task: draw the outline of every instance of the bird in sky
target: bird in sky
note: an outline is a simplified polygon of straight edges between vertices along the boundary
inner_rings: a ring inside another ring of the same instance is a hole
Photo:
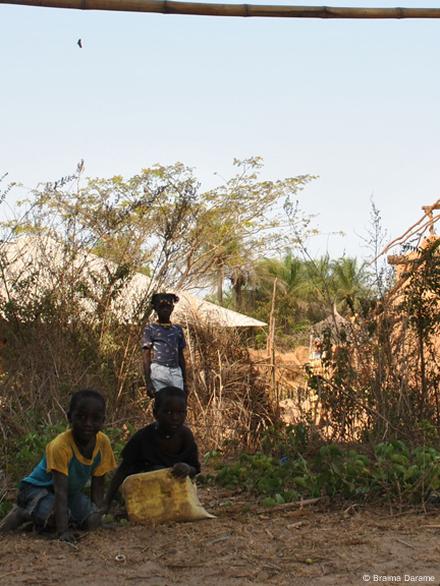
[[[82,41],[80,37],[77,42],[77,45],[80,47],[78,48],[82,48]]]

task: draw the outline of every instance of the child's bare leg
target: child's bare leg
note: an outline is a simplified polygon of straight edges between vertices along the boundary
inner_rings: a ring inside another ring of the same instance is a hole
[[[102,515],[97,508],[86,495],[82,493],[78,493],[71,498],[69,502],[69,506],[72,518],[80,530],[94,530],[101,526],[102,522]]]
[[[24,523],[30,521],[30,516],[26,510],[22,508],[15,504],[12,509],[3,519],[0,524],[0,532],[4,532],[13,531],[17,529]]]

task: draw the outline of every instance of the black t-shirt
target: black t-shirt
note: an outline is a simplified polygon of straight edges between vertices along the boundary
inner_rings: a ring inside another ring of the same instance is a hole
[[[122,451],[121,454],[124,464],[128,466],[134,471],[139,472],[145,471],[150,471],[155,469],[171,467],[175,464],[181,462],[185,463],[195,468],[196,473],[200,473],[200,465],[198,457],[198,450],[192,432],[188,427],[184,426],[173,436],[168,439],[159,433],[157,421],[134,433]]]

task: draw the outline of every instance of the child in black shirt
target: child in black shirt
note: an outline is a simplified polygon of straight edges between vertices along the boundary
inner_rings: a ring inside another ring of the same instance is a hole
[[[186,397],[182,390],[176,387],[166,387],[156,394],[153,411],[156,421],[135,433],[122,450],[122,461],[114,475],[107,494],[105,509],[108,511],[115,494],[121,484],[126,477],[133,474],[166,468],[170,468],[173,475],[178,478],[193,477],[200,472],[200,466],[197,447],[191,430],[184,425],[186,417]]]

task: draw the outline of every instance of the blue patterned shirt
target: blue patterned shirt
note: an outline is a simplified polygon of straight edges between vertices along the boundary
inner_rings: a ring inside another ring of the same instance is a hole
[[[142,349],[148,348],[152,349],[152,362],[173,368],[179,367],[179,354],[186,344],[182,327],[178,325],[174,324],[165,325],[157,323],[150,323],[145,327],[142,338]]]

